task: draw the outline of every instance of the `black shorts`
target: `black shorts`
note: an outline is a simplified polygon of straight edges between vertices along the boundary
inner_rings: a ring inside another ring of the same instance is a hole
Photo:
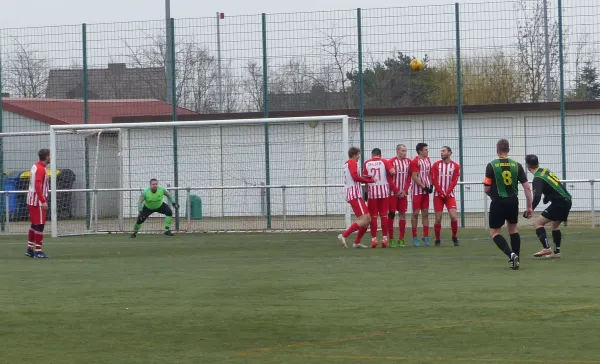
[[[489,220],[489,227],[493,229],[498,229],[505,225],[506,221],[512,224],[517,224],[519,216],[519,206],[517,198],[512,199],[502,199],[494,200],[490,203]]]
[[[149,209],[144,205],[140,215],[144,220],[154,213],[158,213],[163,214],[167,216],[172,216],[172,211],[168,204],[164,203],[157,209]]]
[[[547,219],[553,221],[567,221],[570,210],[572,205],[572,201],[562,200],[555,200],[543,211],[541,215]]]

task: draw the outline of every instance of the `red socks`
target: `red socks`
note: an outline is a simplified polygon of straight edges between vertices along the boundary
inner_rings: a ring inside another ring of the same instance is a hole
[[[428,237],[429,235],[429,226],[423,226],[423,235],[424,237]]]
[[[377,234],[377,217],[371,217],[370,231],[371,233],[372,238],[376,238]]]
[[[35,230],[32,229],[34,228],[30,228],[28,232],[28,246],[27,248],[32,250],[34,249],[35,241]]]
[[[354,243],[357,244],[359,244],[361,240],[366,233],[367,232],[367,228],[365,227],[361,227],[363,228],[359,228],[358,231],[357,236]]]
[[[359,230],[359,225],[358,227],[357,223],[353,223],[342,235],[344,238],[348,238],[348,236],[352,234],[354,232],[358,230]]]
[[[394,219],[392,218],[388,218],[388,236],[390,240],[393,240],[394,238]]]
[[[458,225],[458,221],[451,221],[451,225],[452,237],[455,238],[457,237]]]
[[[412,227],[411,230],[412,230],[412,234],[413,238],[416,237],[417,237],[417,229],[416,227]]]
[[[399,220],[400,235],[399,239],[402,240],[404,239],[406,230],[406,220]]]
[[[43,240],[43,232],[35,231],[35,239],[34,237],[35,243],[35,249],[36,251],[40,251],[42,250]]]
[[[441,235],[441,231],[442,227],[441,224],[434,224],[434,228],[435,236],[436,240],[440,240]]]
[[[389,220],[387,216],[381,216],[382,234],[382,236],[388,236],[389,232]],[[393,228],[392,229],[393,231]]]

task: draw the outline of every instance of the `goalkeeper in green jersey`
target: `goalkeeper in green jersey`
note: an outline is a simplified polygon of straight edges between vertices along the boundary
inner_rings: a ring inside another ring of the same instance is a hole
[[[139,214],[135,225],[133,234],[131,234],[131,238],[135,238],[144,221],[151,215],[154,213],[160,213],[165,215],[165,230],[164,235],[173,236],[171,229],[173,211],[172,210],[167,203],[163,202],[165,195],[176,210],[179,207],[170,193],[164,188],[158,185],[158,180],[154,178],[150,180],[150,186],[143,191],[138,201],[138,208]]]

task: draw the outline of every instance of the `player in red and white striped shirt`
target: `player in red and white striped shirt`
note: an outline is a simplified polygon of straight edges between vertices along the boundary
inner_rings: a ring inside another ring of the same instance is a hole
[[[441,148],[441,160],[435,162],[432,166],[432,177],[434,188],[434,200],[435,221],[434,228],[436,240],[434,245],[439,246],[441,243],[440,239],[441,233],[441,225],[444,206],[447,208],[451,222],[452,240],[455,246],[459,246],[459,242],[457,238],[458,225],[457,216],[457,205],[454,190],[458,182],[460,174],[460,165],[451,159],[452,151],[450,147],[446,146]]]
[[[379,148],[372,149],[372,158],[368,160],[364,163],[364,167],[363,174],[372,176],[377,181],[368,184],[368,205],[371,218],[371,236],[372,234],[371,248],[375,248],[378,246],[377,235],[377,216],[379,215],[381,222],[383,239],[382,240],[382,248],[388,248],[388,225],[389,202],[390,190],[396,195],[400,194],[393,180],[392,176],[395,172],[388,160],[380,158],[382,154]]]
[[[389,230],[390,248],[395,246],[404,247],[404,239],[406,228],[406,213],[408,205],[408,194],[412,180],[410,170],[410,165],[411,161],[407,156],[407,148],[403,143],[396,146],[396,157],[389,160],[396,173],[393,178],[396,185],[400,192],[398,196],[391,193],[389,200]],[[394,221],[396,210],[399,214],[399,241],[394,241]]]
[[[33,165],[30,171],[30,176],[29,187],[27,195],[27,202],[31,224],[28,235],[28,244],[26,256],[34,258],[50,258],[42,251],[43,239],[43,233],[46,220],[46,214],[48,207],[47,200],[49,188],[49,179],[46,167],[50,162],[50,151],[47,149],[41,149],[38,153],[39,161]]]
[[[430,246],[428,209],[429,209],[429,194],[433,192],[433,187],[431,183],[431,162],[428,156],[428,145],[425,143],[418,143],[416,147],[417,155],[411,162],[411,172],[413,181],[412,196],[412,202],[413,214],[411,220],[413,241],[413,245],[417,248],[420,244],[417,234],[418,217],[420,212],[422,214],[423,236],[423,241],[426,246]]]
[[[357,162],[360,158],[360,149],[355,147],[351,147],[348,152],[349,159],[344,166],[344,192],[346,200],[351,206],[356,217],[357,221],[350,226],[346,231],[338,236],[342,247],[347,248],[346,238],[355,231],[359,231],[353,246],[355,248],[365,248],[367,247],[359,243],[366,232],[371,219],[367,206],[362,196],[362,188],[361,183],[371,183],[376,181],[370,176],[361,177],[358,172],[358,166]]]

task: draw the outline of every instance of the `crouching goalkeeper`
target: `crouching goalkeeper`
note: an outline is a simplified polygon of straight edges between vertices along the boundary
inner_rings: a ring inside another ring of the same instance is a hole
[[[164,188],[158,185],[158,180],[154,178],[150,180],[150,186],[143,191],[138,202],[138,208],[139,214],[135,225],[133,234],[131,234],[131,238],[135,238],[143,223],[148,217],[154,213],[165,214],[165,230],[164,235],[173,236],[171,230],[172,218],[173,212],[169,205],[163,202],[165,195],[174,208],[178,210],[179,206],[174,200],[173,196]]]

